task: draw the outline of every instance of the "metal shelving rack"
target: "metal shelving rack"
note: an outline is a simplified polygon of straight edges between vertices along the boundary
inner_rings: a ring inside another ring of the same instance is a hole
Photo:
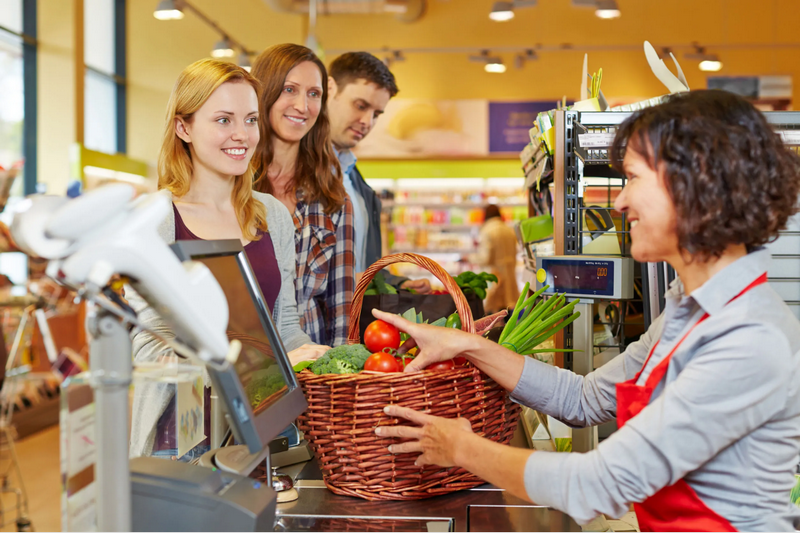
[[[609,150],[607,146],[584,148],[579,141],[579,134],[613,134],[620,123],[629,117],[630,113],[558,111],[555,119],[556,137],[554,173],[556,185],[554,217],[555,247],[556,255],[583,255],[583,238],[593,230],[584,226],[586,210],[613,212],[613,192],[625,186],[625,177],[610,167]],[[649,325],[650,312],[646,309],[650,299],[642,296],[647,288],[641,278],[646,276],[637,276],[640,297],[633,300],[609,302],[619,310],[616,320],[608,325],[617,330],[615,336],[619,342],[593,346],[601,349],[618,348],[620,352],[624,351],[629,338],[635,338],[637,334],[628,335],[626,330],[636,329],[638,334]],[[630,257],[630,226],[624,213],[617,217],[620,226],[609,232],[619,239],[621,257]],[[584,204],[584,197],[587,191],[605,189],[605,206],[593,207]],[[569,325],[564,331],[562,342],[565,348],[573,348],[573,328]],[[627,311],[630,304],[642,308],[643,319],[631,319]],[[568,352],[563,359],[565,368],[572,368],[572,357]],[[585,177],[597,178],[590,183]]]
[[[584,215],[588,207],[583,203],[585,191],[591,188],[606,187],[608,206],[612,204],[612,189],[625,186],[625,177],[611,169],[608,147],[581,148],[578,136],[587,133],[613,134],[621,123],[630,116],[630,112],[593,112],[559,111],[555,115],[556,140],[554,152],[554,178],[555,182],[554,215],[555,255],[578,255],[583,253],[582,239],[591,229],[584,227]],[[773,257],[772,267],[768,273],[770,283],[800,319],[800,215],[797,215],[774,243],[768,245]],[[664,308],[663,294],[676,273],[665,263],[641,265],[637,272],[641,290],[639,299],[642,309],[643,322],[626,322],[625,304],[619,301],[621,331],[619,349],[625,350],[625,328],[629,326],[648,327]],[[766,112],[765,116],[777,131],[787,132],[784,138],[788,145],[800,147],[800,112]],[[622,257],[630,257],[630,227],[625,214],[621,214],[621,226],[614,234],[621,235],[620,248]],[[564,348],[572,348],[572,325],[564,329],[562,343]],[[590,184],[584,179],[588,176],[608,179],[605,184]],[[565,354],[564,367],[571,368],[571,354]],[[611,212],[613,207],[601,208]]]

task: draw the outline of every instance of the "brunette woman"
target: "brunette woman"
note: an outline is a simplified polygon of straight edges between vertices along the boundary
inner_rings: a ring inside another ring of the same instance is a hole
[[[346,343],[347,327],[354,287],[354,233],[352,207],[339,175],[341,171],[330,140],[330,127],[326,109],[328,76],[325,66],[309,48],[293,44],[280,44],[267,49],[255,61],[252,73],[262,84],[259,123],[261,136],[255,156],[256,176],[255,190],[274,195],[292,214],[295,230],[294,238],[297,272],[296,297],[302,327],[315,343],[337,346]]]

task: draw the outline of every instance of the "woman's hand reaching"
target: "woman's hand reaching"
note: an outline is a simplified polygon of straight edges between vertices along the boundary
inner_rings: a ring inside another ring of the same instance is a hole
[[[407,333],[411,338],[400,347],[397,354],[403,354],[415,346],[419,349],[415,358],[405,368],[405,372],[412,372],[419,371],[436,362],[449,360],[460,355],[464,356],[467,351],[482,340],[479,336],[454,329],[433,326],[425,324],[415,324],[397,315],[373,309],[373,316],[395,326],[401,331]]]

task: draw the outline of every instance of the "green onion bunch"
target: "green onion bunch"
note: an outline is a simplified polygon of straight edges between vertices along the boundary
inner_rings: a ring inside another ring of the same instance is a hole
[[[527,355],[545,352],[570,352],[575,350],[550,348],[542,349],[536,349],[540,344],[581,316],[579,312],[574,312],[574,307],[581,300],[577,299],[565,305],[566,299],[565,294],[557,294],[536,304],[537,298],[548,289],[549,285],[544,286],[526,299],[530,283],[526,283],[521,293],[512,315],[501,333],[498,343],[517,353]]]

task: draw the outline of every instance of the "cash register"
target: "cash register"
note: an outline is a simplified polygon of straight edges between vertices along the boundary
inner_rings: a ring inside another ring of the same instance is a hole
[[[131,460],[132,500],[132,523],[134,531],[199,531],[210,530],[255,531],[272,530],[275,514],[276,494],[270,484],[246,477],[258,464],[269,460],[271,441],[306,409],[307,405],[254,274],[239,240],[219,241],[181,241],[171,247],[180,260],[200,261],[211,271],[225,294],[229,308],[228,338],[240,340],[242,349],[235,363],[224,370],[207,367],[213,389],[225,408],[224,418],[239,445],[211,451],[203,466],[152,458],[139,458]],[[222,426],[217,422],[215,432]]]

